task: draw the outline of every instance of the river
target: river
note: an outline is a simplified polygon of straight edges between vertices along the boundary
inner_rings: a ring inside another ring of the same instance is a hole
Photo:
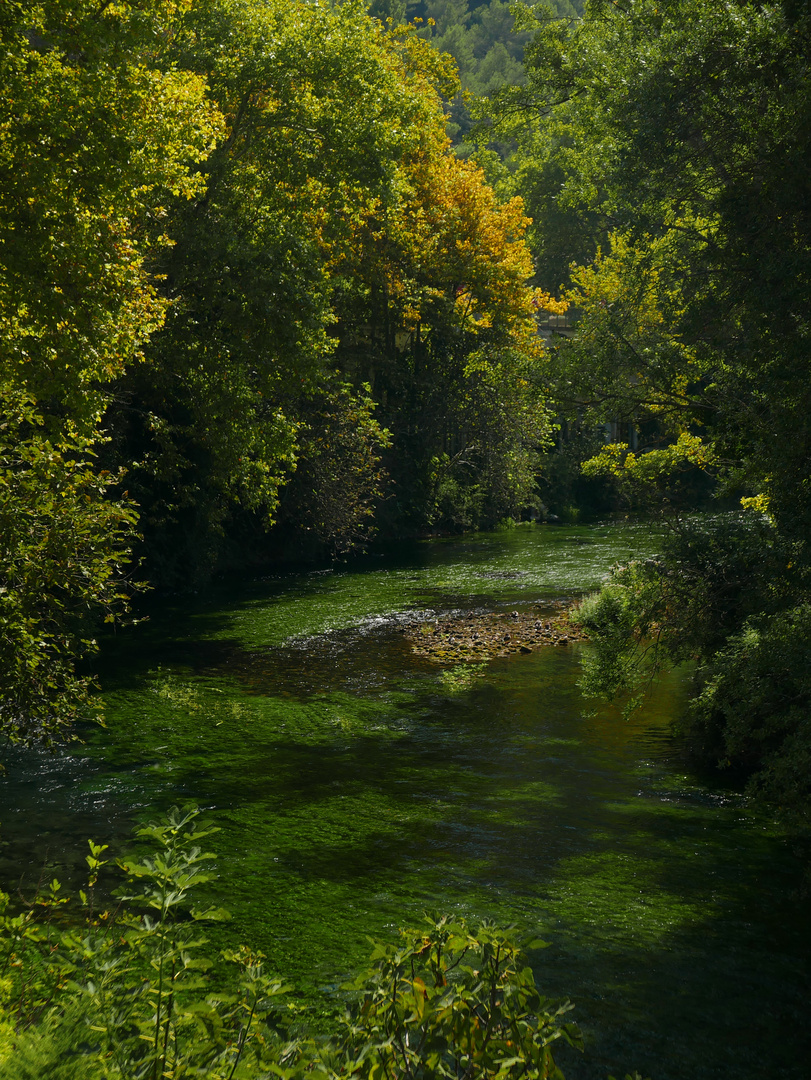
[[[552,609],[600,583],[611,564],[654,551],[657,537],[641,524],[566,527],[534,526],[465,538],[418,543],[347,565],[219,586],[202,597],[154,606],[150,620],[104,644],[101,669],[109,725],[69,752],[13,754],[0,799],[3,845],[0,864],[5,884],[54,872],[70,881],[91,835],[120,849],[133,824],[174,803],[192,800],[207,808],[221,829],[214,898],[234,913],[220,934],[258,946],[311,1007],[326,1015],[342,983],[369,955],[369,938],[391,938],[400,925],[416,925],[425,909],[517,925],[549,943],[530,958],[544,992],[572,999],[586,1042],[585,1055],[566,1051],[559,1057],[568,1080],[596,1080],[636,1069],[655,1080],[798,1080],[809,1077],[808,997],[811,939],[801,887],[802,869],[789,837],[722,777],[698,774],[669,734],[687,689],[677,674],[657,685],[645,706],[625,722],[617,709],[584,701],[577,687],[582,645],[552,647],[475,666],[443,668],[413,655],[400,630],[405,622],[464,610]]]

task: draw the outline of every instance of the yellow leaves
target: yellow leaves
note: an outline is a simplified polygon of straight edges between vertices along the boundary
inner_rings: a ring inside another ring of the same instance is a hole
[[[611,251],[607,254],[599,249],[591,265],[577,268],[572,275],[576,288],[568,295],[572,302],[588,309],[600,309],[617,314],[632,325],[635,332],[639,333],[662,325],[664,321],[660,290],[661,267],[657,265],[650,246],[652,241],[642,245],[632,245],[628,238],[617,232],[610,235]]]
[[[562,315],[566,313],[571,305],[568,299],[555,299],[552,295],[541,289],[536,289],[532,291],[532,303],[537,309],[548,312],[555,315]]]
[[[450,53],[443,53],[434,48],[429,41],[419,35],[420,18],[415,18],[411,24],[391,25],[386,32],[387,45],[393,56],[397,57],[402,66],[412,79],[420,85],[426,94],[438,94],[447,99],[452,99],[459,90],[458,66]]]
[[[717,461],[713,448],[699,437],[683,430],[674,443],[664,448],[637,454],[629,450],[628,445],[619,443],[607,444],[599,453],[584,464],[583,473],[588,476],[606,474],[647,483],[665,478],[686,466],[696,467],[703,470],[712,467]]]
[[[417,278],[425,288],[441,291],[450,303],[458,325],[477,331],[514,320],[531,318],[536,295],[524,284],[532,272],[531,258],[523,236],[528,223],[518,197],[501,206],[476,165],[456,159],[443,139],[403,162],[404,195],[395,218],[390,221],[390,231],[397,239],[400,257],[398,271]]]
[[[748,509],[760,514],[767,515],[770,513],[770,498],[768,494],[762,492],[754,496],[748,497],[741,497],[740,504],[744,509]]]
[[[669,449],[674,458],[681,458],[690,463],[703,468],[716,464],[716,458],[713,448],[699,437],[686,432],[681,432],[674,446]]]
[[[609,317],[627,333],[639,336],[654,334],[674,336],[693,296],[684,294],[685,282],[690,281],[692,291],[698,286],[689,270],[695,246],[706,243],[706,234],[712,230],[704,219],[690,219],[680,216],[669,221],[663,233],[657,236],[646,235],[635,238],[615,231],[609,236],[610,248],[608,253],[598,249],[592,264],[575,269],[572,276],[575,286],[569,298],[588,313]]]
[[[607,445],[596,455],[584,463],[582,471],[585,476],[594,476],[607,474],[617,476],[622,475],[628,457],[635,457],[628,453],[628,447],[624,444],[615,443]]]
[[[415,98],[422,98],[417,117],[403,119],[410,141],[403,140],[401,155],[393,161],[385,198],[370,198],[367,191],[333,193],[323,211],[309,210],[315,232],[330,273],[364,283],[372,295],[384,296],[393,335],[409,333],[422,323],[427,331],[440,320],[474,334],[490,331],[526,338],[535,333],[535,318],[541,304],[549,310],[565,312],[566,302],[532,290],[526,284],[534,269],[524,236],[529,223],[519,197],[501,205],[476,164],[458,159],[452,151],[445,133],[445,119],[434,83],[436,57],[424,52],[426,44],[402,28],[385,35],[391,59],[400,67],[397,77]],[[321,206],[320,195],[309,206]]]
[[[173,70],[164,72],[136,69],[134,77],[139,95],[137,110],[130,120],[132,136],[139,146],[136,156],[141,183],[136,190],[146,194],[161,187],[170,190],[175,197],[192,198],[203,189],[205,182],[203,174],[190,172],[189,165],[205,159],[224,134],[225,122],[221,112],[208,98],[206,79],[189,72]]]

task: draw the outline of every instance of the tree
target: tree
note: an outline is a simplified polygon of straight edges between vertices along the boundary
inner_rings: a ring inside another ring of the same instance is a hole
[[[617,363],[602,363],[594,394],[636,396],[644,406],[647,384],[641,373],[657,363],[673,397],[668,412],[674,423],[685,407],[711,427],[722,454],[756,467],[749,481],[760,488],[766,474],[782,474],[786,461],[767,429],[797,421],[796,391],[786,366],[802,365],[807,349],[800,313],[808,291],[808,222],[803,218],[808,177],[800,162],[806,147],[807,20],[779,7],[767,10],[748,4],[723,9],[693,1],[668,5],[591,3],[579,24],[545,23],[528,54],[529,88],[521,102],[569,132],[571,143],[556,154],[567,174],[561,201],[602,214],[608,238],[591,271],[582,271],[573,300],[586,308],[588,335],[602,334],[602,356],[612,349]],[[658,343],[626,333],[642,297],[657,324]],[[639,394],[627,388],[630,374],[641,379]],[[758,450],[745,444],[757,433]],[[660,312],[651,313],[653,292]],[[589,336],[584,355],[595,343]]]
[[[81,657],[94,649],[93,620],[117,618],[126,605],[128,546],[135,536],[135,510],[125,496],[111,497],[120,476],[118,467],[103,471],[97,456],[104,443],[102,423],[112,381],[140,358],[146,340],[163,319],[167,303],[158,293],[148,260],[166,241],[162,219],[167,198],[188,198],[200,190],[200,178],[190,171],[206,156],[219,132],[219,114],[205,98],[204,79],[165,63],[165,44],[177,6],[170,0],[109,4],[55,0],[23,5],[6,0],[0,5],[0,175],[0,656],[3,670],[0,727],[10,741],[49,743],[66,734],[75,715],[88,710],[91,679],[77,671]]]
[[[137,517],[132,503],[108,498],[109,490],[119,478],[96,470],[92,440],[74,433],[50,439],[30,397],[7,386],[2,392],[3,419],[0,423],[0,733],[11,743],[52,745],[69,735],[77,715],[92,716],[99,712],[91,699],[92,679],[77,670],[77,661],[96,650],[91,621],[101,615],[110,623],[121,617],[127,609],[127,568]]]
[[[368,382],[381,406],[381,419],[392,433],[394,447],[389,458],[397,501],[387,511],[412,528],[431,526],[462,528],[517,515],[534,501],[535,457],[548,438],[548,418],[536,382],[544,361],[535,318],[544,306],[563,311],[566,306],[527,286],[533,268],[524,237],[527,221],[520,198],[500,203],[477,166],[451,154],[437,97],[431,123],[424,126],[420,143],[401,162],[395,199],[358,225],[350,244],[338,251],[332,273],[347,282],[338,311],[339,357],[354,379]]]
[[[151,342],[148,365],[131,371],[118,387],[115,427],[121,434],[120,453],[139,462],[131,477],[131,489],[144,508],[145,551],[161,581],[180,582],[192,572],[204,577],[215,567],[226,529],[240,515],[251,514],[269,528],[275,519],[280,490],[294,472],[314,401],[336,386],[336,410],[342,407],[332,356],[334,312],[346,283],[334,273],[338,256],[361,223],[397,198],[400,160],[419,140],[423,123],[436,112],[434,83],[448,78],[447,66],[436,56],[407,45],[394,47],[392,36],[357,3],[336,7],[227,1],[192,14],[173,44],[178,63],[206,74],[214,100],[226,119],[226,138],[207,162],[205,194],[172,213],[173,245],[163,264],[171,307],[165,328]],[[365,466],[358,458],[358,485],[367,484]]]
[[[526,224],[518,199],[500,207],[479,170],[456,160],[444,134],[442,95],[453,91],[453,68],[410,28],[379,25],[358,6],[269,5],[227,0],[191,17],[173,45],[178,64],[206,74],[215,101],[226,119],[227,137],[206,163],[206,193],[169,212],[174,245],[162,260],[170,308],[164,329],[151,339],[148,364],[132,370],[118,383],[113,420],[116,454],[138,463],[129,476],[130,491],[144,508],[145,553],[160,580],[179,582],[189,569],[203,577],[215,567],[227,530],[246,519],[270,528],[280,513],[289,536],[294,506],[309,545],[316,534],[340,547],[365,517],[378,484],[374,445],[384,446],[383,425],[400,431],[419,402],[409,394],[394,403],[413,363],[424,370],[417,380],[448,417],[418,466],[424,473],[460,429],[446,406],[451,385],[417,358],[435,328],[446,327],[436,337],[437,355],[453,356],[456,384],[482,388],[478,405],[467,409],[465,424],[499,399],[481,375],[484,344],[493,350],[493,365],[506,373],[512,356],[533,351],[535,299],[524,283],[532,268],[521,236]],[[513,436],[508,453],[523,453],[522,465],[501,470],[515,481],[501,511],[517,513],[532,484],[529,456],[545,436],[543,412],[519,362],[509,377],[524,396],[522,423],[500,425]],[[328,426],[348,409],[341,385],[349,380],[359,401],[368,382],[382,426],[365,411],[363,449],[350,455],[348,442],[329,440],[311,427],[315,411]],[[495,479],[495,446],[481,447],[482,423],[474,455],[466,454],[467,484],[475,484],[480,465]],[[342,489],[356,493],[351,525],[343,504],[326,493]],[[414,488],[409,457],[394,481]],[[479,373],[467,380],[463,372],[473,352]],[[416,512],[425,517],[425,492],[419,494]],[[279,512],[280,491],[292,486]],[[324,455],[327,440],[339,456]]]
[[[174,68],[165,61],[165,43],[177,5],[171,0],[150,0],[143,4],[68,3],[58,0],[22,5],[5,0],[0,9],[0,123],[2,130],[0,197],[0,368],[3,378],[28,391],[44,406],[56,427],[64,417],[93,429],[105,408],[105,386],[140,356],[145,341],[161,322],[167,305],[157,292],[147,260],[167,239],[162,221],[168,198],[192,196],[201,189],[201,177],[190,170],[208,154],[220,130],[218,112],[206,101],[203,77]]]
[[[555,202],[601,221],[602,237],[589,263],[574,271],[569,298],[582,312],[576,339],[561,347],[552,366],[554,387],[570,407],[589,405],[595,419],[631,421],[643,434],[638,448],[619,441],[599,455],[593,466],[644,484],[667,488],[674,469],[690,464],[715,470],[727,495],[737,491],[752,514],[769,512],[769,527],[758,531],[765,573],[751,574],[750,525],[741,525],[730,547],[720,522],[695,532],[681,525],[659,562],[622,572],[605,604],[582,614],[605,644],[607,659],[642,647],[647,658],[697,656],[705,692],[698,694],[696,714],[721,758],[787,775],[778,763],[810,738],[806,727],[789,720],[807,691],[799,683],[790,706],[767,669],[788,622],[801,634],[809,598],[809,504],[806,491],[811,433],[808,388],[809,331],[806,317],[811,281],[811,221],[809,217],[809,18],[805,5],[710,4],[701,0],[619,3],[591,0],[580,23],[536,20],[537,36],[527,50],[528,87],[502,96],[503,117],[550,127],[549,154],[564,180]],[[733,711],[746,705],[734,691],[736,666],[757,637],[761,641],[751,673],[774,720],[769,740],[742,739]],[[622,634],[610,629],[611,594],[623,601]],[[708,600],[696,624],[696,608],[677,579],[693,581],[692,595]],[[738,591],[748,598],[726,618],[723,597]],[[615,687],[626,681],[627,666],[617,665]],[[698,630],[715,622],[721,636]],[[527,155],[538,141],[533,131],[526,144]],[[644,644],[654,630],[653,652]]]
[[[511,6],[506,0],[425,0],[418,4],[409,5],[412,14],[422,22],[420,33],[440,51],[452,56],[458,66],[461,88],[448,102],[449,131],[469,154],[471,148],[468,142],[473,125],[470,106],[471,96],[488,97],[506,86],[524,84],[525,74],[522,61],[525,47],[530,35],[516,24]],[[574,16],[581,3],[576,0],[573,5],[567,0],[550,0],[550,6],[561,16]],[[486,112],[487,106],[485,101],[481,106]]]
[[[334,380],[324,384],[309,400],[300,402],[299,411],[301,426],[297,435],[297,460],[295,472],[282,491],[277,533],[295,545],[300,556],[318,556],[325,550],[332,557],[343,555],[368,539],[374,527],[372,523],[380,501],[385,495],[387,475],[381,464],[383,452],[390,442],[389,433],[379,425],[373,415],[376,406],[366,386],[356,393],[351,385]]]

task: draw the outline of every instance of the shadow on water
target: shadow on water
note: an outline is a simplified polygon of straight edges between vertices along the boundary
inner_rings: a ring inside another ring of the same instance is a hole
[[[46,850],[52,864],[79,864],[88,835],[120,842],[132,821],[189,798],[209,808],[220,827],[218,872],[211,897],[231,908],[235,920],[222,929],[222,943],[249,940],[312,1002],[319,1002],[368,956],[368,937],[391,937],[398,925],[418,923],[424,910],[455,911],[540,933],[550,946],[530,958],[547,993],[573,998],[587,1038],[586,1056],[564,1054],[567,1078],[590,1080],[637,1069],[657,1080],[742,1080],[751,1076],[796,1080],[807,1075],[806,999],[809,934],[796,893],[800,875],[785,838],[737,792],[694,776],[667,733],[685,694],[678,676],[661,682],[646,708],[625,723],[607,706],[589,712],[577,691],[577,649],[556,648],[447,673],[411,654],[397,624],[419,612],[539,602],[572,591],[578,557],[585,585],[629,546],[581,529],[546,537],[513,536],[422,546],[419,557],[336,574],[298,575],[248,586],[218,609],[219,598],[154,621],[108,651],[108,725],[75,754],[46,759],[32,754],[4,790],[2,870],[6,879],[39,873]]]

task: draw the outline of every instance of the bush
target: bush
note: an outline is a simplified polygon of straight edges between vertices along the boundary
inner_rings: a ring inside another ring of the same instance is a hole
[[[140,828],[135,835],[151,846],[152,854],[118,860],[127,882],[118,892],[119,907],[99,911],[96,885],[99,872],[107,863],[104,847],[90,843],[88,891],[80,891],[78,909],[65,897],[56,881],[19,914],[7,914],[8,897],[1,893],[4,914],[0,922],[0,998],[3,1010],[0,1028],[0,1076],[5,1080],[170,1080],[204,1076],[212,1080],[312,1077],[333,1080],[339,1077],[378,1078],[561,1078],[550,1049],[557,1040],[580,1046],[577,1028],[563,1019],[572,1007],[541,997],[514,935],[484,923],[474,934],[462,919],[432,918],[421,931],[402,932],[400,945],[376,945],[370,968],[346,989],[353,995],[342,1029],[329,1039],[289,1038],[283,981],[266,974],[262,955],[244,947],[214,956],[200,924],[228,917],[222,909],[197,909],[189,894],[210,879],[206,868],[213,856],[199,845],[215,830],[202,825],[196,808],[172,809],[165,821]]]
[[[734,767],[749,773],[751,789],[790,813],[796,821],[808,821],[811,806],[811,601],[802,596],[808,586],[796,564],[796,553],[763,518],[750,514],[718,516],[681,524],[664,540],[661,556],[613,569],[610,582],[599,592],[585,599],[571,617],[588,632],[594,647],[585,654],[582,686],[588,694],[610,698],[624,695],[633,708],[648,682],[667,666],[689,661],[695,665],[695,692],[682,725],[704,757],[724,767]]]
[[[749,618],[741,631],[713,659],[712,669],[693,705],[695,722],[712,744],[718,745],[724,763],[736,763],[754,771],[752,787],[798,818],[808,820],[811,807],[811,605],[804,604],[779,614]]]
[[[522,964],[521,950],[511,934],[484,923],[473,935],[463,920],[432,918],[422,932],[403,932],[400,946],[378,945],[373,955],[373,966],[356,980],[352,988],[361,994],[359,1008],[349,1017],[347,1033],[334,1065],[324,1075],[400,1078],[501,1078],[518,1077],[557,1078],[563,1075],[552,1060],[551,1045],[560,1039],[577,1046],[581,1045],[576,1027],[562,1020],[572,1005],[555,1003],[539,995],[531,969]]]
[[[221,957],[235,969],[226,995],[209,991],[207,973],[214,966],[200,923],[228,917],[222,910],[199,910],[190,904],[190,891],[209,880],[205,864],[215,856],[198,846],[214,830],[200,827],[197,809],[171,810],[165,822],[140,828],[135,835],[151,844],[154,854],[118,861],[127,878],[116,909],[97,911],[95,887],[106,847],[90,843],[88,891],[80,891],[80,909],[76,912],[56,881],[19,915],[7,915],[2,919],[3,1007],[12,1029],[7,1035],[0,1075],[5,1078],[51,1077],[55,1080],[125,1077],[132,1080],[202,1076],[221,1078],[260,1075],[250,1069],[261,1061],[276,999],[285,991],[281,982],[264,974],[261,955],[242,948]]]

